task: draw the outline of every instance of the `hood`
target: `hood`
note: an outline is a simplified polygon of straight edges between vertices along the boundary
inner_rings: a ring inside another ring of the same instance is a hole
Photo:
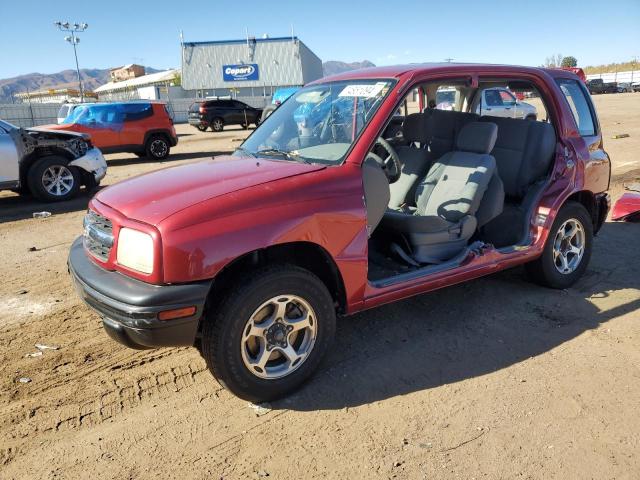
[[[91,136],[85,133],[68,130],[66,129],[70,127],[69,125],[47,124],[49,125],[43,125],[38,127],[34,127],[26,129],[29,132],[43,133],[50,134],[57,137],[62,138],[72,138],[77,137],[87,139]]]
[[[215,159],[163,169],[119,182],[99,192],[95,198],[100,202],[120,212],[128,218],[155,225],[171,215],[188,207],[216,197],[277,180],[323,169],[323,165],[316,165],[294,162],[241,157],[223,156]]]

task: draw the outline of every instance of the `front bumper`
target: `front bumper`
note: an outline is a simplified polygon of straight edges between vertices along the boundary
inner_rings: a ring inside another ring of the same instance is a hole
[[[105,330],[111,338],[129,347],[138,349],[168,346],[190,346],[194,344],[200,320],[203,314],[205,302],[211,285],[211,281],[177,285],[152,285],[100,267],[90,260],[83,246],[82,237],[78,237],[71,247],[68,259],[68,269],[80,297],[102,317]],[[158,312],[191,306],[196,306],[196,313],[190,317],[164,321],[158,319]]]
[[[189,117],[188,119],[188,123],[193,126],[207,126],[210,124],[203,118],[193,117]]]
[[[86,151],[85,155],[76,159],[69,163],[70,166],[74,166],[82,169],[92,174],[97,184],[103,179],[106,174],[107,168],[107,164],[105,159],[101,152],[98,148],[94,147]]]

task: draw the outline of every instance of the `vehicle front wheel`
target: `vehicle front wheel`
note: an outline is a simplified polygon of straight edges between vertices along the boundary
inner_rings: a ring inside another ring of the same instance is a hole
[[[31,192],[37,199],[47,202],[53,202],[69,200],[77,194],[81,183],[81,175],[76,167],[69,166],[66,158],[59,156],[48,156],[37,160],[29,170],[27,182]]]
[[[170,150],[170,146],[168,140],[162,135],[154,135],[149,138],[146,144],[145,152],[147,157],[157,160],[161,160],[166,158],[169,154]]]
[[[201,125],[196,125],[196,127],[199,131],[203,132],[207,130],[207,125],[205,125],[199,124]]]
[[[254,402],[268,401],[287,395],[299,387],[316,369],[332,341],[335,330],[335,311],[333,299],[322,281],[309,271],[290,265],[264,269],[244,280],[221,297],[221,302],[214,306],[204,322],[202,333],[201,353],[215,378],[225,387],[240,398]]]
[[[562,289],[570,287],[582,276],[588,265],[591,256],[593,236],[593,227],[591,219],[584,206],[576,202],[569,202],[562,207],[557,216],[550,231],[541,257],[536,260],[525,265],[526,270],[531,279],[541,285],[557,289]]]

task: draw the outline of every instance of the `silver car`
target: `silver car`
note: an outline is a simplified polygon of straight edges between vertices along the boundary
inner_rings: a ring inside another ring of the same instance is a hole
[[[528,103],[520,101],[517,98],[510,90],[500,87],[486,89],[482,91],[476,106],[475,112],[481,115],[531,120],[537,120],[537,111],[536,107]]]
[[[57,131],[36,128],[22,129],[0,119],[0,190],[12,190],[22,193],[29,193],[43,201],[58,201],[67,200],[75,196],[83,184],[87,190],[93,190],[106,175],[107,165],[101,151],[92,146],[89,136],[81,133]]]

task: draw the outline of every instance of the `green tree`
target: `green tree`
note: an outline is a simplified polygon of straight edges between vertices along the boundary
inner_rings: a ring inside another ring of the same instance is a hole
[[[563,67],[577,67],[578,63],[576,58],[572,56],[567,56],[562,58],[561,65]]]

